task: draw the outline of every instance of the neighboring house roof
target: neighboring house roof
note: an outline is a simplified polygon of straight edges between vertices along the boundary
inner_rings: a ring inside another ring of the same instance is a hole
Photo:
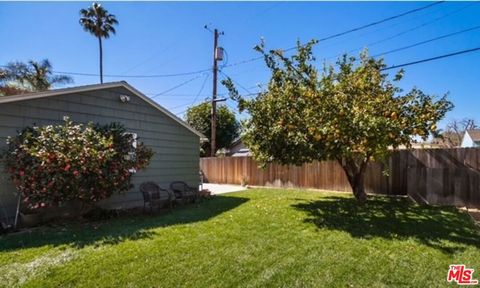
[[[252,155],[249,149],[247,148],[243,148],[232,154],[229,156],[236,157],[241,157],[250,156]]]
[[[452,131],[445,131],[438,137],[433,138],[431,142],[433,144],[437,144],[442,146],[445,148],[449,148],[460,147],[464,136],[462,132],[460,136],[460,134]]]
[[[398,146],[396,149],[402,150],[409,149],[435,149],[448,148],[442,143],[438,143],[420,142],[411,142],[410,145],[410,147],[403,145]],[[393,147],[390,146],[389,149],[393,150]]]
[[[230,146],[227,155],[235,157],[242,156],[251,156],[251,154],[249,148],[245,146],[241,138],[237,138],[239,139],[234,140]]]
[[[241,138],[237,138],[237,139],[233,141],[230,145],[230,148],[236,146],[240,144],[244,144],[243,143]]]
[[[480,129],[470,129],[472,130],[467,130],[467,132],[472,140],[472,141],[476,142],[480,141]]]
[[[203,134],[197,131],[175,115],[130,85],[124,81],[117,82],[113,82],[101,84],[97,84],[80,86],[68,88],[50,90],[41,92],[23,94],[8,96],[0,96],[0,104],[6,103],[15,102],[48,97],[61,95],[68,94],[84,92],[103,89],[123,87],[132,93],[148,103],[155,108],[160,111],[173,120],[186,128],[201,138],[201,140],[205,140],[206,138]]]

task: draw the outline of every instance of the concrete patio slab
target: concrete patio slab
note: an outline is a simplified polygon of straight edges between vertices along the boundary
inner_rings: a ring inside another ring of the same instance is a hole
[[[247,188],[240,185],[223,184],[205,183],[203,185],[203,189],[207,189],[211,191],[213,195],[234,192],[242,191],[247,190]]]

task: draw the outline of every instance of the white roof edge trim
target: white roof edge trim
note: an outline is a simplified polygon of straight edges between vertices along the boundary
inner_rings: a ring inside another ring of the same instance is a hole
[[[145,101],[152,106],[161,112],[165,114],[170,118],[179,124],[183,126],[193,133],[200,137],[200,140],[203,141],[207,140],[207,137],[190,126],[178,117],[159,104],[148,97],[136,89],[126,82],[122,81],[123,82],[116,82],[101,84],[85,85],[87,86],[60,89],[49,91],[16,95],[10,96],[0,96],[0,104],[15,102],[48,97],[89,91],[121,87],[125,88],[138,97]]]
[[[199,136],[202,141],[207,139],[206,136],[201,133],[195,129],[193,128],[181,119],[165,108],[147,96],[145,95],[135,88],[127,83],[122,83],[125,88],[154,107],[158,110],[162,112],[192,132],[198,136]]]
[[[0,104],[14,102],[22,101],[41,98],[61,95],[65,94],[69,94],[89,91],[102,89],[106,89],[118,87],[125,87],[126,83],[118,82],[112,82],[112,83],[88,85],[77,87],[66,88],[40,92],[35,92],[31,93],[14,95],[10,96],[0,96]]]

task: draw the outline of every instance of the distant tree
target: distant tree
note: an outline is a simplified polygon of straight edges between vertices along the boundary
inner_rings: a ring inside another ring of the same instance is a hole
[[[9,86],[0,86],[0,96],[17,95],[28,93],[30,92],[25,90],[17,87]]]
[[[7,95],[21,94],[28,92],[35,92],[48,90],[57,85],[72,83],[73,79],[69,76],[65,75],[53,75],[52,66],[48,59],[45,59],[39,62],[31,60],[27,63],[19,62],[11,62],[6,65],[5,68],[0,69],[0,93]]]
[[[442,136],[434,141],[445,143],[449,147],[459,147],[463,138],[465,131],[479,128],[474,118],[465,118],[461,120],[455,119],[451,120],[447,125],[445,131],[440,135]]]
[[[102,38],[108,39],[111,34],[116,34],[116,30],[113,26],[119,23],[115,16],[116,15],[111,14],[98,3],[93,3],[92,6],[86,9],[81,9],[80,12],[81,17],[79,21],[85,31],[93,35],[98,39],[99,45],[100,79],[100,83],[103,83],[103,55]]]
[[[266,51],[263,43],[255,48],[264,56],[266,66],[272,71],[267,91],[261,93],[255,98],[247,100],[240,96],[231,79],[224,80],[223,84],[229,89],[231,96],[239,101],[239,108],[248,112],[250,116],[246,125],[243,140],[258,161],[263,164],[274,162],[299,165],[316,160],[336,160],[344,170],[356,199],[362,202],[367,200],[364,185],[364,177],[367,164],[372,160],[384,160],[392,147],[403,145],[410,146],[412,137],[419,136],[425,139],[431,134],[437,135],[436,123],[452,108],[452,104],[444,96],[438,99],[415,89],[405,94],[394,84],[402,78],[403,71],[398,72],[390,81],[387,73],[381,72],[386,66],[382,59],[370,58],[364,50],[359,59],[345,56],[339,59],[335,66],[325,66],[323,73],[319,73],[313,63],[315,59],[312,53],[312,47],[317,41],[312,41],[305,45],[297,44],[297,53],[290,57],[285,57],[282,51],[276,50]]]
[[[236,119],[234,113],[228,109],[228,107],[222,105],[217,107],[217,132],[216,137],[217,149],[228,148],[233,141],[239,136],[240,123]],[[210,139],[211,133],[211,103],[203,103],[198,105],[190,107],[187,111],[185,119],[187,123]],[[210,155],[210,143],[203,143],[201,147],[201,156]]]

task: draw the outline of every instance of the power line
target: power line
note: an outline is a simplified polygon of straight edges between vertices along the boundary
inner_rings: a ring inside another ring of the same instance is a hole
[[[172,93],[174,94],[167,93],[169,94],[162,94],[163,97],[193,97],[197,96],[197,93],[184,94],[180,94]],[[199,97],[209,97],[212,95],[210,94],[200,94]],[[152,93],[142,93],[148,96],[152,96],[158,93],[154,93],[150,92]],[[227,94],[225,93],[219,93],[218,96],[224,96]]]
[[[219,69],[221,69],[227,65],[228,65],[229,60],[228,53],[226,49],[222,47],[224,56],[223,62],[225,63],[223,65],[219,65]]]
[[[136,64],[130,68],[120,73],[123,74],[124,74],[136,69],[141,66],[149,62],[151,62],[152,59],[160,54],[162,54],[167,51],[171,49],[172,47],[176,46],[179,41],[180,40],[176,40],[166,47],[164,47],[161,51],[151,54],[150,56],[139,63]]]
[[[327,45],[322,45],[322,48],[325,48],[335,46],[342,44],[342,46],[345,42],[345,41],[359,38],[363,38],[364,36],[373,35],[379,35],[379,31],[384,31],[391,28],[397,27],[401,25],[405,25],[408,22],[418,19],[424,19],[427,15],[432,14],[435,12],[433,11],[431,12],[426,10],[424,13],[416,13],[417,15],[408,19],[406,19],[403,21],[397,21],[389,25],[382,25],[374,29],[368,29],[368,31],[361,33],[356,34],[358,35],[352,35],[351,37],[345,38],[329,44]],[[437,10],[438,10],[438,6],[433,7]],[[433,8],[430,10],[434,10]]]
[[[269,84],[267,83],[257,83],[256,85],[249,87],[246,88],[250,89],[260,89],[264,86]]]
[[[237,111],[238,108],[236,107],[232,107],[230,104],[226,103],[224,104],[231,109],[233,110],[231,111],[235,114],[238,114]]]
[[[225,65],[221,68],[230,67],[241,65],[252,62],[257,61],[264,58],[264,56],[259,56],[257,57],[256,57],[241,61],[226,65]]]
[[[425,9],[429,8],[435,5],[443,3],[443,1],[440,1],[415,9],[378,21],[339,33],[321,39],[318,41],[324,41],[375,25],[409,14]],[[382,71],[413,65],[459,55],[474,52],[480,50],[480,47],[477,48],[469,49],[438,56],[420,60],[384,68]],[[480,26],[476,26],[470,28],[455,32],[433,38],[395,49],[390,50],[376,55],[387,54],[407,49],[424,44],[449,37],[474,30],[479,29]],[[368,45],[372,46],[394,38],[423,27],[434,22],[452,15],[478,2],[477,2],[461,7],[461,8],[422,24],[396,34],[392,36],[375,42]],[[243,64],[255,61],[264,58],[261,56],[227,65],[224,67],[229,67]],[[247,91],[242,85],[231,78],[238,86]],[[222,74],[228,77],[223,71],[221,71]],[[286,50],[285,51],[296,48],[294,47]],[[248,93],[250,95],[258,93]]]
[[[318,39],[316,41],[321,42],[335,38],[348,34],[374,26],[380,24],[405,16],[416,12],[430,8],[436,5],[444,3],[444,1],[438,1],[415,9],[409,10],[405,12],[392,16],[364,25],[342,32],[338,33]],[[298,47],[292,47],[285,50],[283,51],[288,51],[296,49]]]
[[[370,27],[389,21],[432,7],[439,4],[444,3],[444,1],[439,1],[414,9],[392,16],[364,25],[345,31],[338,33],[319,39],[319,41],[324,41],[339,37],[348,34]],[[116,78],[159,78],[172,77],[185,76],[199,74],[211,71],[213,68],[208,68],[199,70],[168,74],[138,75],[107,74],[102,75],[105,77]],[[100,74],[92,73],[88,73],[65,71],[51,71],[55,74],[60,74],[77,76],[98,77]],[[223,67],[231,67],[236,66],[263,59],[263,56],[260,56],[249,59],[226,65]],[[285,49],[285,51],[289,51],[297,48],[292,46],[291,48]],[[2,65],[1,67],[7,67]]]
[[[219,72],[225,77],[229,78],[230,79],[241,88],[247,92],[247,93],[251,94],[251,91],[241,84],[237,81],[236,81],[232,78],[226,74],[222,71],[220,70]]]
[[[475,52],[480,50],[480,46],[475,48],[464,50],[450,53],[429,58],[419,60],[406,63],[397,65],[395,65],[381,69],[381,71],[384,71],[399,68],[413,65],[432,61],[464,54]],[[257,94],[255,93],[250,93],[253,94]]]
[[[169,74],[165,74],[143,75],[130,75],[110,74],[106,74],[102,75],[105,77],[120,78],[159,78],[170,77],[185,76],[199,74],[211,71],[211,68],[207,69],[205,69],[194,71],[178,73]],[[57,74],[73,75],[78,76],[90,76],[92,77],[99,76],[99,74],[91,73],[69,72],[67,71],[52,71],[52,73]]]
[[[367,24],[354,28],[338,33],[331,35],[318,39],[319,42],[325,41],[342,36],[348,34],[374,26],[380,24],[402,17],[416,12],[430,8],[436,5],[444,3],[444,1],[438,1],[415,9],[409,10],[405,12],[392,16]],[[241,65],[252,62],[257,61],[264,58],[264,56],[260,56],[237,62],[223,66],[225,67],[229,67]],[[295,47],[291,47],[284,50],[285,51],[290,51],[296,49],[296,45]]]
[[[468,7],[475,4],[480,3],[480,1],[476,1],[476,2],[468,4],[462,7],[451,12],[436,18],[388,37],[371,43],[366,45],[368,47],[374,46],[387,41],[398,37],[405,34],[419,29],[440,20],[455,14]],[[319,41],[324,41],[336,37],[346,34],[351,33],[350,31],[354,30],[357,31],[364,28],[379,24],[378,22],[383,23],[383,22],[398,18],[415,12],[429,8],[435,5],[443,3],[443,1],[440,1],[415,9],[378,21],[365,25],[343,32],[320,39]],[[393,49],[397,51],[406,49],[451,36],[473,30],[478,28],[474,27],[465,31],[460,31],[454,34],[441,36],[436,39],[431,39],[426,41],[422,41],[425,43],[416,43],[408,46],[412,47],[402,47],[402,49]],[[260,56],[223,66],[225,67],[229,67],[241,65],[259,60],[264,58],[264,56]],[[364,47],[349,50],[349,53],[363,49]],[[338,54],[338,55],[326,58],[326,59],[330,59],[335,58],[342,54]],[[291,50],[297,47],[293,47],[285,50],[286,51]],[[393,51],[386,51],[389,53],[393,53]]]
[[[401,64],[387,67],[381,69],[381,71],[384,71],[414,65],[432,61],[464,54],[475,52],[480,50],[480,46],[475,48],[464,50],[450,53],[433,57],[419,60]],[[249,93],[251,94],[247,94],[244,96],[259,94],[257,93]]]
[[[480,27],[480,26],[475,26],[470,28],[455,32],[454,32],[440,36],[426,40],[422,41],[409,45],[394,49],[381,53],[372,56],[372,57],[376,57],[385,55],[404,50],[418,46],[435,41],[453,36],[468,32],[479,29]]]
[[[153,99],[164,94],[174,90],[183,86],[199,78],[201,76],[198,76],[194,77],[177,85],[162,92],[158,93],[151,97]]]
[[[393,39],[401,36],[429,25],[433,23],[443,19],[451,16],[472,5],[479,3],[479,1],[476,2],[472,3],[471,3],[464,6],[439,17],[437,17],[429,21],[421,23],[422,24],[407,29],[388,37],[369,43],[361,47],[360,47],[347,51],[347,53],[351,53],[354,52],[364,49],[366,47],[371,47]],[[326,59],[331,59],[336,58],[342,55],[344,53],[340,54],[339,54],[325,58]]]
[[[438,56],[424,59],[420,60],[392,66],[381,69],[383,71],[398,68],[404,67],[408,66],[422,63],[450,57],[458,55],[463,54],[474,52],[480,50],[480,46],[475,48],[469,49],[455,52]]]
[[[404,50],[442,39],[450,37],[475,30],[479,29],[480,25],[459,31],[450,33],[433,38],[408,45],[403,47],[390,50],[371,56],[376,57]],[[392,36],[367,45],[368,46],[372,46],[399,36],[427,25],[446,17],[450,16],[470,6],[480,2],[476,2],[465,6],[452,12],[436,18],[431,21],[423,23],[420,25],[407,30],[401,32]],[[332,57],[326,58],[329,59],[336,57],[342,54]],[[358,50],[363,48],[351,50],[349,52]],[[256,93],[250,93],[251,95]],[[250,61],[254,59],[253,57]]]
[[[389,21],[408,15],[416,12],[430,8],[430,7],[444,3],[444,1],[439,1],[427,5],[398,14],[390,17],[385,18],[381,20],[377,21],[361,26],[342,32],[335,34],[319,39],[317,40],[320,41],[324,41],[338,37],[370,27]]]
[[[187,103],[186,103],[172,107],[169,108],[169,110],[173,110],[179,108],[191,105],[191,103],[189,102]]]
[[[161,96],[166,97],[184,98],[192,98],[198,95],[196,94],[198,93],[194,93],[192,94],[164,94]],[[200,94],[199,97],[209,97],[212,95],[210,94]],[[158,93],[143,93],[148,96],[152,96]],[[222,96],[226,94],[217,94],[218,96]]]
[[[174,115],[178,115],[177,116],[184,113],[188,111],[188,107],[187,109],[183,110],[180,112],[174,113]],[[207,103],[207,100],[206,100],[202,102],[201,103],[201,104],[206,103]],[[187,106],[188,104],[187,105],[177,106],[177,108],[184,106]],[[171,108],[169,110],[173,109],[175,108]]]
[[[180,112],[174,114],[177,116],[177,117],[182,114],[188,111],[188,109],[186,110],[184,110]]]
[[[227,103],[225,103],[225,105],[231,108],[236,115],[238,113],[234,110],[238,110],[238,108],[234,107]],[[183,111],[175,113],[174,114],[178,116],[179,115],[184,113],[188,111],[188,109],[184,110],[181,110]],[[186,105],[182,105],[180,106],[175,107],[178,108],[183,106],[187,106]],[[208,101],[205,101],[201,103],[205,103]],[[169,108],[172,109],[176,109],[174,108]]]
[[[194,104],[198,98],[198,96],[190,103],[186,103],[169,108],[169,110],[172,110],[190,105],[190,106]],[[256,95],[259,93],[252,93],[245,87],[236,81],[231,78],[230,78],[236,84],[243,89],[249,93],[242,96],[249,96]],[[203,82],[199,92],[197,95],[200,95],[201,91],[202,92],[206,82],[208,78],[208,75],[204,80],[204,82]],[[174,114],[177,115],[185,113],[189,109],[176,113]],[[225,77],[230,77],[223,72],[223,71],[219,70],[220,73]],[[253,86],[249,88],[251,89],[255,88],[258,86]],[[217,94],[220,95],[227,95],[225,94]]]
[[[154,94],[154,95],[149,98],[153,99],[159,96],[164,96],[169,92],[181,87],[199,78],[201,76],[197,76],[192,78],[162,92]],[[83,73],[73,73],[57,71],[53,72],[52,70],[52,73],[70,74],[77,75],[86,75]],[[182,94],[185,96],[195,96],[197,99],[200,95],[203,89],[203,87],[200,93],[194,94]],[[97,76],[100,74],[88,74],[88,76]],[[159,75],[149,75],[149,77],[157,76],[161,76]],[[5,65],[4,65],[0,65],[0,67],[9,67]],[[107,77],[113,75],[103,75]],[[179,96],[177,95],[167,95],[170,96]],[[209,74],[205,74],[208,76],[205,78],[208,78]],[[220,96],[224,95],[226,94],[220,94]],[[182,105],[178,107],[185,106],[186,105]],[[207,81],[205,79],[204,83]],[[152,94],[154,93],[150,93],[148,94]]]
[[[441,16],[435,18],[429,21],[421,23],[421,24],[408,29],[393,35],[387,38],[376,41],[372,43],[368,44],[368,46],[373,46],[384,42],[398,37],[410,32],[417,30],[433,23],[443,19],[451,16],[475,4],[479,3],[478,0],[477,2],[471,3],[457,9]]]
[[[198,93],[196,94],[195,99],[191,102],[186,103],[172,107],[169,108],[169,110],[173,110],[178,108],[188,106],[192,106],[196,101],[200,95],[204,88],[207,80],[209,77],[209,75],[207,74],[204,80]]]
[[[208,80],[209,76],[209,74],[207,74],[203,82],[199,91],[196,95],[195,99],[192,102],[186,103],[169,108],[171,110],[182,107],[189,106],[189,105],[192,106],[196,101],[200,95],[204,88],[207,80]]]
[[[196,95],[191,105],[193,105],[197,100],[204,88],[207,81],[209,77],[209,74],[207,74],[202,84],[200,89]]]

